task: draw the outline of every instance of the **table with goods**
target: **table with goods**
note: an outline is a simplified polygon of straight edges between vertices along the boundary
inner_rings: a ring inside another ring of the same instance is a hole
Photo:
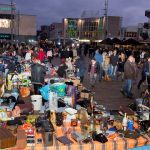
[[[95,100],[94,93],[87,89],[81,84],[79,79],[75,78],[64,79],[60,78],[50,78],[48,84],[40,89],[41,95],[33,95],[29,92],[25,94],[21,94],[22,91],[17,90],[17,88],[11,88],[9,93],[4,93],[0,100],[0,149],[9,149],[13,150],[26,149],[26,150],[33,149],[46,149],[50,150],[71,149],[75,150],[79,149],[94,150],[124,150],[142,146],[150,147],[150,131],[149,108],[145,107],[145,113],[138,113],[127,107],[120,106],[119,110],[108,110],[103,105],[99,105]],[[20,82],[24,83],[25,87],[29,87],[30,80],[23,80],[23,77],[19,77],[21,78]],[[44,98],[45,103],[41,102]]]

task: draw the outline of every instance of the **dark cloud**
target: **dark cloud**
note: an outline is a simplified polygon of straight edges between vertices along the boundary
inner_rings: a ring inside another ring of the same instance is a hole
[[[53,22],[61,22],[62,18],[69,17],[80,17],[83,11],[86,10],[99,10],[101,15],[105,14],[104,13],[104,4],[105,0],[13,0],[16,4],[17,8],[21,13],[37,15],[37,22],[38,26],[42,25],[43,24],[49,24]],[[143,22],[147,20],[145,16],[144,15],[145,10],[149,9],[148,6],[150,6],[150,0],[108,0],[109,2],[109,15],[114,15],[123,17],[123,24],[126,25],[135,25],[138,23]],[[0,4],[1,3],[10,3],[10,0],[1,0]]]

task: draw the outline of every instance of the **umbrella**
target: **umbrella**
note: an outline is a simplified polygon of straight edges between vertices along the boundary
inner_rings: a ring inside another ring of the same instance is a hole
[[[140,45],[140,43],[136,40],[131,38],[123,42],[123,45]]]
[[[122,41],[121,40],[117,38],[113,38],[112,41],[113,44],[117,44],[121,45],[122,43]]]
[[[101,43],[101,44],[105,44],[112,45],[113,43],[111,39],[109,38],[104,39]]]

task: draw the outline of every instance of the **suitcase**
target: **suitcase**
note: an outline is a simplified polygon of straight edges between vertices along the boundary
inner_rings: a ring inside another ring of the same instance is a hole
[[[16,138],[9,130],[4,128],[0,128],[0,149],[9,148],[15,146],[16,142]]]

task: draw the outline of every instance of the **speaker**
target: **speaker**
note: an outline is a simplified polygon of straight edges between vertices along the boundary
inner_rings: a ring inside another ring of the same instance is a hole
[[[145,22],[143,27],[146,29],[150,29],[150,23],[146,22]]]
[[[150,18],[150,10],[146,10],[145,12],[145,16],[149,18]]]

